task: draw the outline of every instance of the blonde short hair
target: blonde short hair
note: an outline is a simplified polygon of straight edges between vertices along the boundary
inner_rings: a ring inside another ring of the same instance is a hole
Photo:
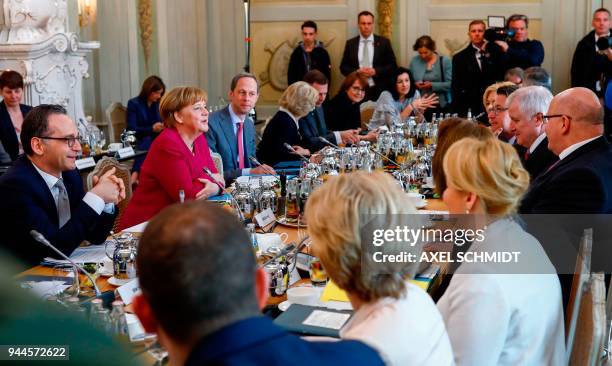
[[[177,122],[174,117],[174,113],[179,111],[185,107],[202,101],[207,102],[207,93],[203,90],[197,87],[183,86],[175,87],[163,96],[160,102],[160,115],[164,123],[165,127],[174,127]]]
[[[473,192],[478,196],[486,212],[490,214],[505,215],[515,213],[520,202],[529,185],[529,174],[522,166],[516,150],[511,145],[496,139],[484,141],[469,137],[459,140],[452,145],[444,156],[443,166],[446,177],[446,182],[449,187],[465,192]]]
[[[505,81],[501,82],[497,82],[488,86],[485,90],[483,94],[483,104],[486,110],[486,108],[488,108],[487,104],[487,100],[489,96],[491,93],[495,93],[500,87],[508,86],[512,86],[517,85],[509,81]]]
[[[372,244],[368,239],[364,227],[373,223],[372,216],[376,216],[375,223],[384,222],[384,226],[375,229],[388,229],[404,225],[406,220],[412,220],[421,215],[406,215],[416,213],[416,209],[394,179],[389,174],[378,172],[374,173],[356,172],[331,178],[311,195],[307,201],[305,213],[308,224],[308,231],[312,239],[314,254],[321,259],[322,263],[332,280],[342,289],[358,297],[363,301],[368,302],[385,297],[399,298],[405,294],[405,276],[413,277],[417,269],[417,263],[375,263],[377,271],[368,270],[373,264],[372,258],[363,252],[363,248]],[[376,248],[376,251],[391,253],[392,249],[384,245]],[[416,245],[408,250],[420,255],[420,246]]]
[[[282,95],[279,101],[280,106],[288,110],[292,114],[297,117],[302,117],[306,115],[315,108],[319,95],[318,91],[306,82],[298,81],[289,86]]]

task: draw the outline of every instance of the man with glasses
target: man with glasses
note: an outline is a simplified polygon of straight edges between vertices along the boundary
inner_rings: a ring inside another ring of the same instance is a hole
[[[541,116],[548,139],[548,148],[561,159],[533,181],[521,205],[520,213],[612,213],[612,147],[603,136],[603,109],[595,93],[587,88],[578,87],[566,90],[554,97],[546,115]]]
[[[532,40],[528,39],[528,28],[529,20],[527,16],[519,14],[513,14],[508,18],[507,27],[514,30],[515,34],[512,40],[508,42],[502,41],[494,41],[505,54],[505,62],[506,70],[516,67],[524,69],[534,66],[541,66],[544,59],[544,48],[541,42],[537,40]]]
[[[516,137],[516,143],[522,146],[527,150],[520,157],[524,167],[529,173],[531,178],[534,179],[551,165],[558,160],[558,157],[549,150],[547,137],[544,129],[543,116],[546,112],[553,97],[551,93],[546,88],[539,86],[529,86],[521,88],[510,94],[506,102],[508,113],[510,120],[510,128],[512,132]]]
[[[89,192],[84,193],[81,176],[76,169],[75,161],[81,152],[77,127],[63,107],[56,105],[40,105],[30,111],[23,122],[21,134],[21,141],[25,154],[19,157],[7,173],[0,177],[0,200],[2,204],[0,215],[1,247],[15,255],[29,265],[36,265],[46,256],[57,257],[54,252],[33,240],[30,234],[31,229],[38,231],[66,255],[70,255],[75,248],[85,239],[93,243],[101,243],[108,235],[116,216],[115,205],[125,198],[125,189],[123,181],[114,175],[114,168],[99,177],[94,177],[94,186]]]
[[[377,100],[381,92],[391,86],[388,79],[391,75],[397,66],[396,59],[390,41],[385,37],[373,34],[374,26],[374,15],[368,11],[363,11],[358,14],[358,21],[359,35],[346,41],[340,68],[341,73],[346,76],[355,71],[357,71],[368,78],[369,87],[366,91],[366,100]]]
[[[223,171],[225,183],[229,184],[239,176],[254,174],[275,174],[273,168],[266,165],[254,167],[250,159],[255,157],[256,146],[254,121],[247,115],[255,106],[258,99],[258,81],[254,75],[247,73],[239,73],[232,79],[228,96],[230,103],[227,107],[212,113],[209,118],[209,129],[206,133],[206,138],[211,150],[221,155],[223,163]]]

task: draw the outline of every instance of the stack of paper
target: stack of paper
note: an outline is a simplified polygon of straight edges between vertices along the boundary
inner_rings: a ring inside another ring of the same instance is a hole
[[[70,259],[79,264],[90,263],[101,263],[108,258],[105,249],[105,244],[100,245],[94,245],[82,247],[78,247],[70,256]],[[69,261],[62,259],[58,259],[47,257],[43,260],[42,265],[50,266],[65,265],[70,265]],[[108,245],[106,249],[111,256],[115,247],[115,242],[111,240],[107,240]]]

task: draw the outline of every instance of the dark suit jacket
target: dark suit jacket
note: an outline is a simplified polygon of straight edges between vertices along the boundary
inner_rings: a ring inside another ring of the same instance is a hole
[[[288,85],[298,81],[302,81],[304,76],[308,71],[313,70],[318,70],[326,76],[328,80],[331,80],[331,63],[329,55],[321,42],[317,42],[317,44],[310,53],[311,64],[309,70],[307,67],[306,60],[307,56],[301,41],[291,54],[288,69],[287,78],[288,76]]]
[[[153,131],[153,125],[157,122],[161,122],[161,118],[159,110],[159,102],[152,103],[149,108],[145,99],[138,97],[134,97],[128,101],[127,108],[127,126],[128,130],[136,131],[136,136],[138,140],[138,148],[144,150],[148,150],[150,147],[153,139],[159,135]]]
[[[211,150],[221,155],[223,163],[224,177],[226,183],[232,183],[230,182],[243,174],[239,168],[238,161],[238,152],[237,139],[229,111],[229,106],[220,110],[212,113],[209,118],[209,130],[206,134],[206,139]],[[247,117],[243,126],[243,140],[245,155],[245,167],[249,169],[252,165],[248,157],[254,157],[256,148],[255,137],[255,129],[253,121]]]
[[[341,90],[334,98],[324,104],[325,120],[327,125],[331,130],[338,131],[342,131],[350,129],[357,129],[361,127],[360,103],[355,103],[350,100],[346,92]]]
[[[389,80],[391,75],[397,66],[396,59],[390,41],[385,37],[374,35],[374,45],[373,43],[374,52],[372,66],[377,72],[373,79],[377,87],[382,90],[386,89],[391,85]],[[360,36],[357,36],[346,41],[340,68],[341,73],[345,76],[359,69],[359,60],[358,55]]]
[[[595,49],[595,31],[591,31],[578,43],[572,59],[571,72],[571,87],[586,87],[596,93],[596,82],[600,80],[602,76],[607,76],[612,75],[612,62],[604,55],[598,54]],[[605,85],[601,85],[602,90],[598,93],[601,97],[605,91]]]
[[[479,67],[476,57],[476,52],[471,43],[464,49],[452,57],[452,77],[451,86],[453,110],[461,116],[466,116],[469,108],[474,116],[484,111],[484,107],[482,101],[482,96],[486,88],[497,81],[503,80],[503,64],[500,52],[496,45],[487,44],[488,57],[481,57],[482,71]]]
[[[298,129],[292,117],[283,111],[278,111],[268,123],[265,129],[257,152],[257,156],[260,162],[273,166],[279,162],[300,160],[300,156],[290,153],[284,146],[284,142],[292,146],[299,145],[305,147]]]
[[[0,177],[0,199],[2,206],[0,213],[0,241],[3,247],[29,265],[37,265],[46,256],[57,257],[57,254],[34,240],[30,235],[30,230],[36,230],[45,236],[48,240],[65,254],[70,255],[75,248],[84,240],[88,240],[93,243],[100,243],[104,241],[112,227],[115,215],[103,213],[99,215],[87,204],[82,200],[84,193],[81,177],[77,170],[63,172],[62,176],[68,193],[71,209],[71,218],[60,230],[56,206],[52,195],[45,181],[26,156],[22,155],[14,163],[7,173]]]
[[[5,150],[10,156],[12,161],[16,160],[19,154],[19,141],[6,106],[3,100],[0,104],[0,140]],[[30,105],[20,104],[21,112],[25,120],[26,115],[32,108]]]
[[[581,147],[555,165],[549,170],[542,173],[531,183],[530,188],[522,202],[520,212],[526,214],[535,213],[539,214],[574,213],[585,214],[589,213],[606,214],[612,213],[612,147],[603,136]]]
[[[289,333],[275,325],[268,319],[264,317],[254,317],[242,320],[221,329],[203,338],[194,348],[185,363],[186,366],[205,365],[262,365],[279,366],[292,365],[296,366],[329,365],[384,365],[379,355],[372,349],[359,341],[317,342],[306,341],[295,335]]]
[[[304,147],[309,149],[312,152],[316,152],[328,145],[318,139],[322,136],[332,143],[337,144],[338,143],[333,132],[327,130],[324,114],[323,107],[317,107],[307,115],[299,120],[299,131],[306,145]]]
[[[544,138],[536,148],[533,153],[529,155],[526,160],[524,154],[521,158],[524,167],[529,173],[532,181],[541,173],[545,171],[553,164],[559,159],[553,152],[548,149],[548,139]]]

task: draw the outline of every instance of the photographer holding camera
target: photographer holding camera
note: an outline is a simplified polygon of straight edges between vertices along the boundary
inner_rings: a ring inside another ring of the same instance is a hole
[[[593,13],[592,25],[594,29],[589,33],[578,43],[575,51],[573,57],[571,69],[571,83],[572,87],[585,87],[593,91],[601,98],[605,90],[605,86],[602,81],[607,80],[612,73],[612,50],[610,47],[610,11],[604,8],[599,8]]]
[[[506,62],[506,70],[516,67],[524,69],[534,66],[541,66],[544,58],[544,48],[541,42],[537,40],[532,40],[528,39],[528,26],[529,20],[527,16],[518,14],[513,14],[508,18],[507,27],[514,32],[513,39],[507,42],[503,40],[496,40],[495,42],[505,54]]]

